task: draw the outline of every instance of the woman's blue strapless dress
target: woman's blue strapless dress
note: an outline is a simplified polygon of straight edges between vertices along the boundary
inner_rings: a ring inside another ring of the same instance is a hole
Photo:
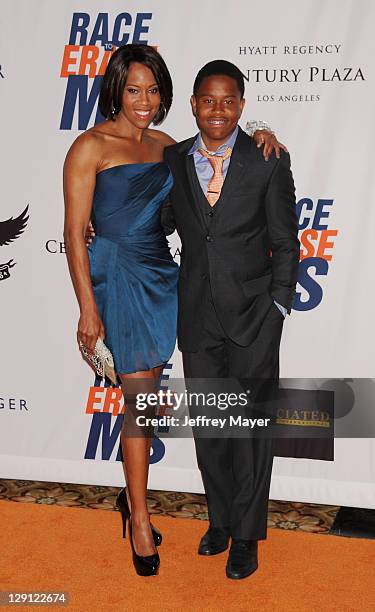
[[[92,217],[96,235],[88,248],[92,286],[96,302],[105,330],[105,342],[113,355],[117,373],[130,373],[147,370],[166,363],[173,353],[176,339],[178,266],[173,260],[161,223],[161,206],[171,188],[173,180],[168,167],[164,162],[123,164],[106,169],[97,174]]]

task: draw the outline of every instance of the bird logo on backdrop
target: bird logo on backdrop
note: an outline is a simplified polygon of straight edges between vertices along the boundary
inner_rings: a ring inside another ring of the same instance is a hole
[[[0,246],[4,246],[8,245],[18,238],[25,230],[29,217],[27,213],[29,207],[28,205],[19,216],[15,218],[12,217],[4,221],[0,221]],[[10,269],[15,266],[16,262],[12,259],[11,259],[5,263],[0,263],[0,281],[10,277]]]

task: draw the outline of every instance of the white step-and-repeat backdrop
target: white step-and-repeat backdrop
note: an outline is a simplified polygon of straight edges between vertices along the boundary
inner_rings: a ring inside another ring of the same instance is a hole
[[[84,1],[2,0],[0,22],[0,68],[1,122],[0,293],[1,314],[0,335],[0,477],[120,485],[124,477],[118,455],[121,400],[112,389],[95,388],[91,370],[81,359],[76,342],[78,309],[69,277],[63,242],[62,166],[66,152],[77,135],[95,122],[100,79],[113,48],[133,41],[157,45],[172,72],[175,102],[163,129],[179,140],[194,134],[196,129],[188,102],[197,70],[210,59],[224,58],[237,64],[246,78],[246,104],[243,119],[266,119],[290,150],[297,191],[302,246],[300,278],[292,315],[285,324],[281,357],[281,374],[285,377],[374,377],[374,341],[373,236],[375,225],[373,151],[375,40],[373,33],[375,6],[371,0],[225,1],[215,0],[180,2],[172,0]],[[272,498],[375,507],[375,442],[371,439],[336,439],[334,461],[275,458],[271,494]],[[155,439],[150,478],[150,488],[192,491],[203,490],[191,439]],[[177,378],[183,374],[177,349],[164,375]],[[174,235],[170,243],[178,260],[178,240]]]

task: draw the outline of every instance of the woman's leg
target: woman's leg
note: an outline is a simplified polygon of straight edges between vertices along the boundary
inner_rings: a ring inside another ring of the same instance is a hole
[[[152,372],[153,372],[156,390],[160,389],[159,388],[160,380],[161,376],[164,366],[158,366],[160,367],[153,368]],[[148,456],[150,456],[150,452],[153,438],[151,437],[147,437],[149,438],[146,438],[148,442]],[[155,413],[157,409],[157,407],[156,406],[155,409]]]
[[[153,372],[153,375],[157,389],[160,382],[160,380],[164,367],[164,365],[156,367],[149,371]],[[124,474],[125,483],[127,484],[128,481],[126,469],[126,463],[124,460],[122,463]],[[131,502],[129,492],[127,486],[126,488],[126,494],[128,505],[131,511]],[[152,443],[152,437],[147,437],[148,446],[150,451]],[[126,380],[126,375],[124,375]]]
[[[134,546],[137,553],[142,556],[147,556],[155,553],[155,547],[151,529],[146,497],[150,452],[153,435],[153,428],[137,427],[135,420],[140,414],[151,418],[155,413],[155,407],[148,407],[144,412],[136,409],[136,394],[141,393],[153,393],[157,391],[163,366],[148,371],[120,375],[122,390],[126,404],[124,420],[121,435],[122,452],[124,460],[123,465],[124,473],[127,486],[127,496],[132,515],[133,537]]]

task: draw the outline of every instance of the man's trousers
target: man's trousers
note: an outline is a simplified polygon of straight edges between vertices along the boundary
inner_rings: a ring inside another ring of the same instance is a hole
[[[257,540],[266,539],[268,499],[273,459],[272,437],[260,437],[253,433],[249,433],[249,437],[195,437],[197,459],[207,498],[209,517],[211,526],[229,529],[230,535],[236,539]],[[252,381],[250,385],[258,387],[260,381],[265,380],[271,393],[277,387],[279,374],[279,349],[284,317],[275,304],[271,304],[256,338],[249,346],[243,347],[236,344],[226,335],[217,316],[210,293],[206,305],[204,327],[198,352],[183,352],[184,375],[186,379],[202,378],[211,379],[237,379],[241,381]]]

